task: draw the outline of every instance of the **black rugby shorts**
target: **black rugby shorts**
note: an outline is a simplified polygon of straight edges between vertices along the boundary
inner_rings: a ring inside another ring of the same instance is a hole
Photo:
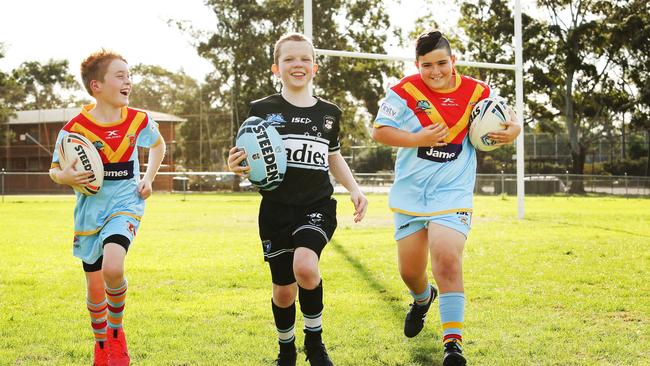
[[[305,247],[314,251],[319,257],[323,249],[332,237],[337,226],[336,213],[336,199],[328,198],[307,206],[299,206],[287,205],[263,199],[260,206],[258,221],[260,237],[264,254],[264,260],[268,262],[270,266],[273,283],[277,285],[287,285],[296,282],[293,270],[293,257],[295,249],[299,247]]]

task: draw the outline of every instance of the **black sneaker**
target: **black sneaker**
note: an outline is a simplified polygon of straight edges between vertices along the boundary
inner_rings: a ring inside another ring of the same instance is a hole
[[[297,355],[295,351],[293,352],[281,352],[278,354],[278,358],[276,361],[275,365],[280,366],[295,366],[296,364]]]
[[[305,346],[306,360],[308,360],[311,366],[334,366],[327,353],[325,346],[322,342],[312,343],[307,343],[306,341]]]
[[[462,349],[456,342],[452,341],[444,344],[444,349],[443,366],[466,366],[466,360],[462,354]]]
[[[410,338],[414,337],[420,333],[423,328],[426,315],[432,303],[437,296],[437,289],[432,285],[430,285],[431,289],[431,295],[430,300],[427,304],[423,305],[418,305],[414,302],[410,305],[410,309],[405,318],[404,331],[405,336]]]

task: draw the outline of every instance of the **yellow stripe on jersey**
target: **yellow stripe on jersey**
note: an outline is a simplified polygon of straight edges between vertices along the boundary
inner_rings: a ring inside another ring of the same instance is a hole
[[[485,89],[484,87],[477,83],[475,87],[474,91],[466,108],[465,112],[459,121],[455,125],[450,128],[449,135],[444,141],[448,143],[454,138],[449,139],[452,136],[456,136],[462,131],[463,131],[469,122],[469,118],[474,106],[474,104],[481,96]]]
[[[409,82],[407,82],[401,87],[416,100],[427,100],[431,106],[431,114],[427,113],[427,116],[434,125],[441,123],[446,123],[434,105],[416,86]],[[468,104],[463,115],[454,125],[449,128],[449,134],[444,140],[444,142],[449,143],[455,139],[459,133],[463,132],[469,121],[469,116],[473,108],[473,104]],[[484,87],[477,83],[474,90],[470,102],[476,102],[479,98],[485,89]]]
[[[126,134],[123,139],[116,152],[116,156],[119,156],[116,160],[110,162],[118,162],[124,153],[129,147],[130,142],[128,136],[131,135],[135,135],[138,129],[143,122],[147,114],[143,112],[138,112],[131,122]]]
[[[431,106],[431,114],[427,113],[427,116],[434,125],[441,123],[446,123],[433,104],[416,86],[409,82],[407,82],[401,87],[416,100],[424,100],[428,101]]]
[[[161,144],[162,140],[162,138],[160,135],[158,139],[156,142],[157,143],[155,143],[149,148],[154,148]]]
[[[80,133],[88,138],[92,141],[101,141],[104,146],[102,150],[104,154],[111,163],[119,162],[123,154],[129,147],[130,142],[128,138],[129,135],[135,135],[136,132],[146,116],[146,113],[142,112],[138,112],[131,122],[127,131],[116,151],[114,150],[101,138],[77,122],[72,126],[71,131]]]
[[[97,233],[102,230],[103,227],[113,218],[120,215],[132,217],[138,221],[141,221],[141,216],[136,215],[129,212],[116,212],[118,213],[111,214],[104,222],[101,226],[93,230],[83,231],[75,231],[74,235],[84,236],[88,236],[93,235]]]
[[[412,212],[396,208],[391,208],[392,211],[412,216],[422,217],[431,216],[435,216],[452,213],[461,212],[467,212],[472,213],[474,209],[468,208],[463,208],[451,209],[439,211],[428,213],[420,213]]]

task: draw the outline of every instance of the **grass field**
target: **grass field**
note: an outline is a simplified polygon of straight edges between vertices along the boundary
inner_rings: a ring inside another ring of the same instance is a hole
[[[465,253],[466,308],[465,349],[470,365],[650,365],[650,200],[594,197],[531,197],[526,199],[526,220],[516,220],[515,198],[476,197],[473,229]],[[270,365],[276,356],[276,336],[270,306],[270,274],[263,260],[257,233],[256,216],[259,197],[254,194],[194,195],[186,197],[162,194],[151,197],[137,239],[127,257],[128,295],[125,324],[134,365]],[[71,254],[73,196],[12,196],[0,205],[0,365],[91,365],[92,335],[85,303],[85,285],[80,264]],[[432,308],[425,330],[415,339],[406,339],[401,332],[410,297],[397,272],[391,220],[386,196],[371,195],[369,213],[362,224],[352,224],[352,208],[346,196],[339,196],[339,229],[323,254],[321,265],[325,291],[324,339],[336,365],[440,365],[441,353],[438,307]],[[302,333],[297,331],[298,345],[302,344]],[[299,355],[299,365],[305,365],[304,356]],[[300,315],[296,329],[303,328]]]

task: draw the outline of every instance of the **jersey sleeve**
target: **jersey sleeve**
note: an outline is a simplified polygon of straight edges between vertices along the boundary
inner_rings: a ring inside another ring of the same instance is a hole
[[[159,127],[158,123],[154,121],[152,117],[147,113],[147,125],[141,131],[137,138],[137,146],[147,148],[155,147],[159,145],[162,141],[162,137],[159,131]]]
[[[337,112],[334,129],[332,136],[329,142],[328,151],[329,155],[340,151],[340,128],[342,116],[342,111],[337,107]]]
[[[401,128],[406,119],[405,117],[408,112],[408,107],[403,99],[396,94],[393,90],[389,90],[386,95],[386,96],[380,103],[379,110],[374,122],[374,127],[377,128],[388,126],[396,128]]]
[[[55,168],[60,168],[61,166],[60,162],[61,158],[60,153],[61,145],[63,140],[68,133],[68,132],[64,130],[60,130],[57,136],[53,153],[52,158],[50,169]]]

